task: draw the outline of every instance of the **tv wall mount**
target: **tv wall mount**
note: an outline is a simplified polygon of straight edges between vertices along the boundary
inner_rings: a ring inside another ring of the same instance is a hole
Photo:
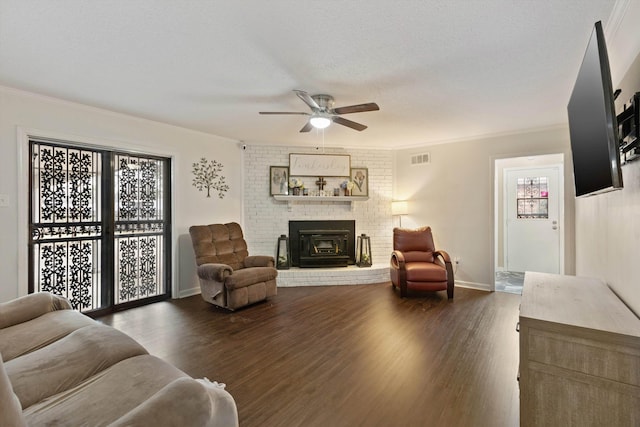
[[[617,115],[617,121],[619,129],[621,159],[625,164],[640,157],[640,92],[636,92],[630,100],[630,104],[628,107],[625,103],[623,112]]]

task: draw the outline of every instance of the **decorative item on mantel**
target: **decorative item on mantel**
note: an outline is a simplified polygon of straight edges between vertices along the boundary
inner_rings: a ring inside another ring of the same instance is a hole
[[[355,186],[354,182],[350,180],[344,180],[340,185],[340,186],[344,191],[344,196],[350,196],[351,194],[351,192]]]
[[[301,180],[297,178],[290,178],[289,181],[289,186],[292,190],[292,194],[296,196],[300,194],[300,190],[305,187],[304,186],[304,182]]]
[[[282,234],[278,239],[277,249],[276,266],[277,270],[284,270],[289,269],[290,265],[290,258],[289,239],[286,235]]]
[[[321,175],[315,183],[318,187],[318,193],[323,195],[324,187],[327,183],[325,179],[324,179]]]
[[[356,258],[355,262],[358,267],[372,267],[371,244],[370,237],[363,233],[357,237],[356,254]]]

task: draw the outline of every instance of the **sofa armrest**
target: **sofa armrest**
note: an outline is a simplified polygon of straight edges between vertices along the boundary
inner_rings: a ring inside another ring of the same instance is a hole
[[[4,303],[0,303],[0,329],[29,321],[49,312],[60,310],[71,309],[71,305],[67,299],[47,292],[41,292],[30,294]]]
[[[394,250],[391,255],[391,261],[390,259],[391,267],[395,269],[404,270],[405,268],[405,261],[404,256],[402,252],[398,250]]]
[[[226,278],[233,273],[233,269],[228,265],[224,264],[210,263],[200,265],[197,269],[197,273],[199,278],[205,280],[210,280],[220,282],[224,282]]]
[[[226,385],[215,381],[212,382],[206,377],[202,379],[197,379],[196,381],[204,386],[211,402],[215,419],[212,425],[223,427],[223,426],[238,427],[239,423],[236,404],[231,394],[225,390]]]
[[[446,266],[451,264],[451,260],[450,257],[446,251],[442,250],[438,250],[433,253],[434,257],[434,262],[444,268],[446,268]]]
[[[5,369],[2,359],[2,355],[0,353],[0,425],[4,426],[19,427],[26,427],[27,425],[25,418],[22,411],[21,403],[12,389],[12,385]]]
[[[231,395],[222,388],[215,390],[191,378],[180,378],[171,382],[141,404],[108,426],[111,427],[138,426],[171,427],[169,426],[199,427],[238,426],[237,409]]]
[[[271,256],[255,255],[257,256],[249,256],[245,257],[244,261],[244,265],[246,268],[257,267],[275,267],[275,258]]]
[[[442,250],[437,250],[439,251],[434,252],[434,261],[445,268],[447,272],[447,294],[449,299],[453,299],[454,288],[455,282],[453,269],[450,257],[446,251]]]
[[[436,258],[441,257],[443,261],[443,262],[447,263],[448,261],[450,264],[451,260],[449,255],[446,251],[442,250],[438,250],[434,252],[434,257]]]

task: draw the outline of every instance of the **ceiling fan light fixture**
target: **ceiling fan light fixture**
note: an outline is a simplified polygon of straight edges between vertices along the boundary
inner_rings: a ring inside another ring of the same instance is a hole
[[[311,109],[311,113],[299,112],[258,112],[261,114],[305,115],[310,117],[300,132],[303,133],[309,132],[313,129],[325,129],[333,123],[350,128],[357,131],[367,130],[367,126],[347,119],[342,117],[343,114],[358,113],[372,111],[376,111],[380,109],[376,103],[367,103],[333,108],[334,102],[333,97],[325,94],[311,95],[304,91],[300,90],[294,90],[297,96]]]
[[[324,115],[316,114],[311,117],[309,121],[312,126],[317,129],[323,129],[328,127],[331,123],[331,119]]]

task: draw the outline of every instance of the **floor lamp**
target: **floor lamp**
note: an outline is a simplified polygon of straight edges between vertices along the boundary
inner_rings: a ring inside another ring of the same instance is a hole
[[[402,226],[402,216],[408,214],[408,205],[407,201],[392,201],[392,206],[391,204],[392,211],[392,215],[394,216],[398,216],[400,217],[399,222],[400,229]]]

